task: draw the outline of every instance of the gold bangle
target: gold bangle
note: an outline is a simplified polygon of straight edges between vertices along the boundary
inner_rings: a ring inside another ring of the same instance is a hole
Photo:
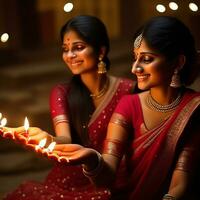
[[[163,200],[175,200],[177,199],[173,196],[169,194],[165,194],[163,197]]]
[[[103,159],[101,154],[97,151],[96,150],[96,154],[98,158],[98,163],[96,168],[95,166],[95,169],[90,170],[86,170],[82,164],[82,170],[84,175],[89,178],[93,178],[97,176],[102,169],[103,167]]]

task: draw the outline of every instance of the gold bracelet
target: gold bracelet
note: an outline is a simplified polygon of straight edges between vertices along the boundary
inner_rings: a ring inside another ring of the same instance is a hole
[[[173,196],[169,194],[165,194],[163,197],[163,200],[175,200],[177,199]]]
[[[98,159],[98,164],[96,168],[95,166],[95,169],[90,170],[86,170],[82,164],[82,170],[84,175],[89,178],[93,178],[97,176],[102,169],[103,167],[103,159],[101,155],[97,150],[96,152]]]

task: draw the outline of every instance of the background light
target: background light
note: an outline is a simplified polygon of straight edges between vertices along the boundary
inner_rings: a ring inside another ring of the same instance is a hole
[[[161,4],[159,4],[156,6],[156,10],[161,13],[165,12],[166,10],[165,6]]]
[[[177,10],[178,8],[178,7],[177,3],[173,2],[170,2],[169,5],[170,9],[173,10]]]
[[[5,42],[4,43],[8,41],[9,37],[8,33],[3,33],[1,36],[1,42]]]
[[[71,12],[73,8],[73,4],[71,3],[66,3],[64,6],[64,11],[67,12]]]
[[[198,6],[194,3],[189,3],[189,7],[191,11],[195,12],[198,11]]]

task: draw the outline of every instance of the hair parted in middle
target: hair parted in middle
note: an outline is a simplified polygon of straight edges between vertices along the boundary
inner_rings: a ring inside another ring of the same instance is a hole
[[[149,47],[153,49],[157,52],[165,56],[169,61],[173,61],[175,59],[180,55],[185,55],[186,61],[183,67],[180,71],[180,76],[181,82],[185,85],[190,85],[195,79],[197,74],[197,67],[196,63],[197,55],[194,38],[189,29],[185,24],[176,17],[168,16],[156,16],[147,21],[143,26],[139,28],[134,37],[134,42],[138,36],[142,34],[142,37],[146,42]]]
[[[67,98],[68,103],[70,112],[69,116],[71,132],[73,132],[72,137],[73,142],[84,144],[88,144],[89,140],[88,139],[88,123],[91,115],[95,109],[91,96],[90,98],[90,93],[88,89],[81,80],[79,75],[74,75],[69,83],[70,87],[70,91]],[[86,15],[79,15],[70,19],[65,23],[61,29],[60,36],[63,43],[64,36],[67,32],[72,31],[76,32],[77,35],[85,42],[91,46],[98,57],[101,49],[103,46],[105,49],[105,54],[102,60],[106,65],[106,70],[108,71],[110,67],[110,63],[108,55],[110,48],[109,38],[107,32],[107,30],[103,22],[98,18],[94,16]],[[81,115],[80,113],[81,110]]]

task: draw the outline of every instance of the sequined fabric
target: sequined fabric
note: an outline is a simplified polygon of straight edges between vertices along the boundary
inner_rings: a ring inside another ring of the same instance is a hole
[[[63,164],[57,163],[50,172],[46,178],[43,183],[33,182],[28,182],[24,183],[17,188],[14,192],[8,194],[5,200],[63,200],[106,200],[111,199],[111,194],[110,189],[106,188],[95,188],[91,183],[88,178],[83,175],[82,170],[80,166],[67,166]],[[111,79],[113,86],[107,93],[101,103],[96,109],[93,114],[89,123],[89,136],[91,143],[91,147],[101,152],[104,138],[105,140],[107,126],[113,112],[118,102],[123,95],[130,93],[134,86],[132,81],[127,79],[115,78],[114,77]],[[56,86],[52,91],[50,103],[52,119],[53,119],[54,123],[59,123],[59,121],[68,121],[67,113],[68,113],[67,95],[69,90],[69,86],[64,84]],[[122,167],[119,171],[117,180],[114,187],[119,188],[125,185],[126,181],[125,180],[126,176],[123,171]]]

